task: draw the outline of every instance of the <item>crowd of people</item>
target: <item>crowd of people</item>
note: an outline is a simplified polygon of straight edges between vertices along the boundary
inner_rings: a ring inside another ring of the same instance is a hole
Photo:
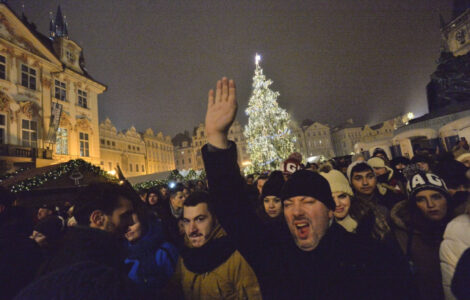
[[[43,205],[31,214],[29,209],[15,205],[15,197],[5,189],[0,189],[0,299],[384,299],[470,299],[470,150],[464,139],[446,154],[424,149],[410,159],[402,157],[389,158],[383,149],[376,149],[370,159],[360,155],[317,163],[302,164],[302,155],[293,152],[277,170],[243,176],[238,165],[236,144],[228,140],[227,131],[235,118],[237,106],[234,82],[223,78],[217,82],[216,90],[209,92],[206,125],[207,144],[201,148],[208,180],[157,186],[148,190],[135,191],[128,186],[109,183],[96,183],[83,188],[74,203],[66,201],[59,207]]]

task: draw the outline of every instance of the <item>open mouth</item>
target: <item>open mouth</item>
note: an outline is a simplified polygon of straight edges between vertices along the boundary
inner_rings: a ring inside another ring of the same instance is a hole
[[[308,237],[309,231],[310,230],[309,223],[306,221],[297,221],[299,222],[294,222],[294,225],[296,229],[298,237],[301,239],[305,239]]]

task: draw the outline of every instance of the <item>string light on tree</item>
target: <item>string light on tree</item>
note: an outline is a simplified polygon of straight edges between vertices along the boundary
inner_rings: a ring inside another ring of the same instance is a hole
[[[244,132],[247,142],[247,150],[250,156],[251,164],[244,171],[248,173],[259,172],[276,169],[284,159],[286,159],[294,150],[294,145],[295,139],[290,130],[290,115],[282,108],[278,106],[277,99],[280,94],[270,89],[272,81],[266,78],[260,65],[261,55],[255,54],[255,73],[253,78],[252,93],[246,110],[245,111],[248,117],[248,124],[245,128]]]

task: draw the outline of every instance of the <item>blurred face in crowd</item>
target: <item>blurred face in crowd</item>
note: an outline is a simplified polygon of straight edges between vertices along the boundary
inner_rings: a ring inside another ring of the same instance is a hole
[[[374,167],[374,172],[376,175],[377,176],[383,175],[387,173],[387,169],[384,167]]]
[[[122,238],[127,231],[129,226],[133,225],[133,220],[132,216],[133,212],[133,206],[130,200],[124,197],[120,197],[118,202],[118,206],[114,209],[112,213],[108,215],[99,210],[93,212],[90,217],[90,227],[100,229],[114,234]]]
[[[312,251],[317,247],[321,239],[325,234],[328,228],[330,219],[333,215],[333,212],[326,207],[322,202],[312,197],[304,196],[297,196],[284,200],[284,212],[285,218],[292,236],[295,242],[300,249],[304,251]]]
[[[398,170],[403,170],[406,166],[406,165],[402,163],[399,163],[394,167]]]
[[[203,246],[208,240],[214,228],[215,221],[212,215],[208,209],[207,203],[200,203],[195,206],[185,206],[183,212],[183,221],[185,233],[190,242],[193,247],[198,248]]]
[[[374,191],[376,187],[377,181],[376,177],[373,171],[371,170],[364,170],[366,171],[358,172],[353,172],[352,178],[351,181],[353,186],[356,191],[362,194],[369,195],[371,195]]]
[[[273,218],[277,217],[281,214],[282,210],[282,204],[281,199],[275,196],[266,196],[263,201],[265,211],[268,215],[269,217]]]
[[[158,194],[151,192],[148,196],[148,204],[152,206],[157,204],[159,199],[158,198]]]
[[[416,194],[415,198],[416,204],[418,208],[426,219],[433,221],[440,221],[444,219],[447,214],[447,200],[445,196],[441,193],[437,191],[431,190],[423,190]]]
[[[184,200],[186,199],[183,192],[181,191],[176,192],[178,193],[173,194],[170,198],[171,205],[172,205],[174,209],[182,208],[183,206]]]
[[[429,172],[430,170],[429,164],[425,162],[417,162],[416,164],[419,169],[426,172]]]
[[[129,226],[127,232],[125,233],[125,237],[130,243],[137,241],[142,235],[142,226],[138,218],[137,214],[133,213],[135,214],[132,214],[132,218],[134,223],[133,225]]]
[[[334,192],[333,191],[332,196],[335,202],[336,206],[334,213],[335,218],[340,220],[345,218],[348,215],[351,204],[351,198],[348,194],[341,192]]]
[[[254,182],[254,178],[253,177],[249,177],[246,179],[246,183],[249,185],[252,185]]]
[[[260,194],[262,193],[262,189],[267,180],[268,179],[261,178],[257,180],[257,188]]]
[[[168,189],[165,187],[161,187],[160,190],[161,195],[164,197],[166,197],[168,194]]]
[[[31,236],[29,237],[32,239],[41,247],[45,247],[43,246],[47,245],[46,236],[39,232],[34,230]]]
[[[53,211],[51,209],[45,208],[39,208],[37,215],[38,220],[42,220],[46,218],[47,216],[52,215]]]
[[[183,194],[185,198],[189,197],[190,194],[190,190],[188,188],[184,188],[183,190]]]

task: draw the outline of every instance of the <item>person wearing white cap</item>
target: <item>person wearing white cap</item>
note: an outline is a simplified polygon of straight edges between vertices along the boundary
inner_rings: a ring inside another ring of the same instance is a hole
[[[378,240],[383,240],[390,237],[391,230],[389,224],[387,223],[386,216],[373,205],[354,197],[353,191],[346,177],[339,170],[332,170],[327,173],[322,172],[320,173],[329,183],[336,206],[334,213],[335,221],[346,229],[348,232],[364,234]]]

